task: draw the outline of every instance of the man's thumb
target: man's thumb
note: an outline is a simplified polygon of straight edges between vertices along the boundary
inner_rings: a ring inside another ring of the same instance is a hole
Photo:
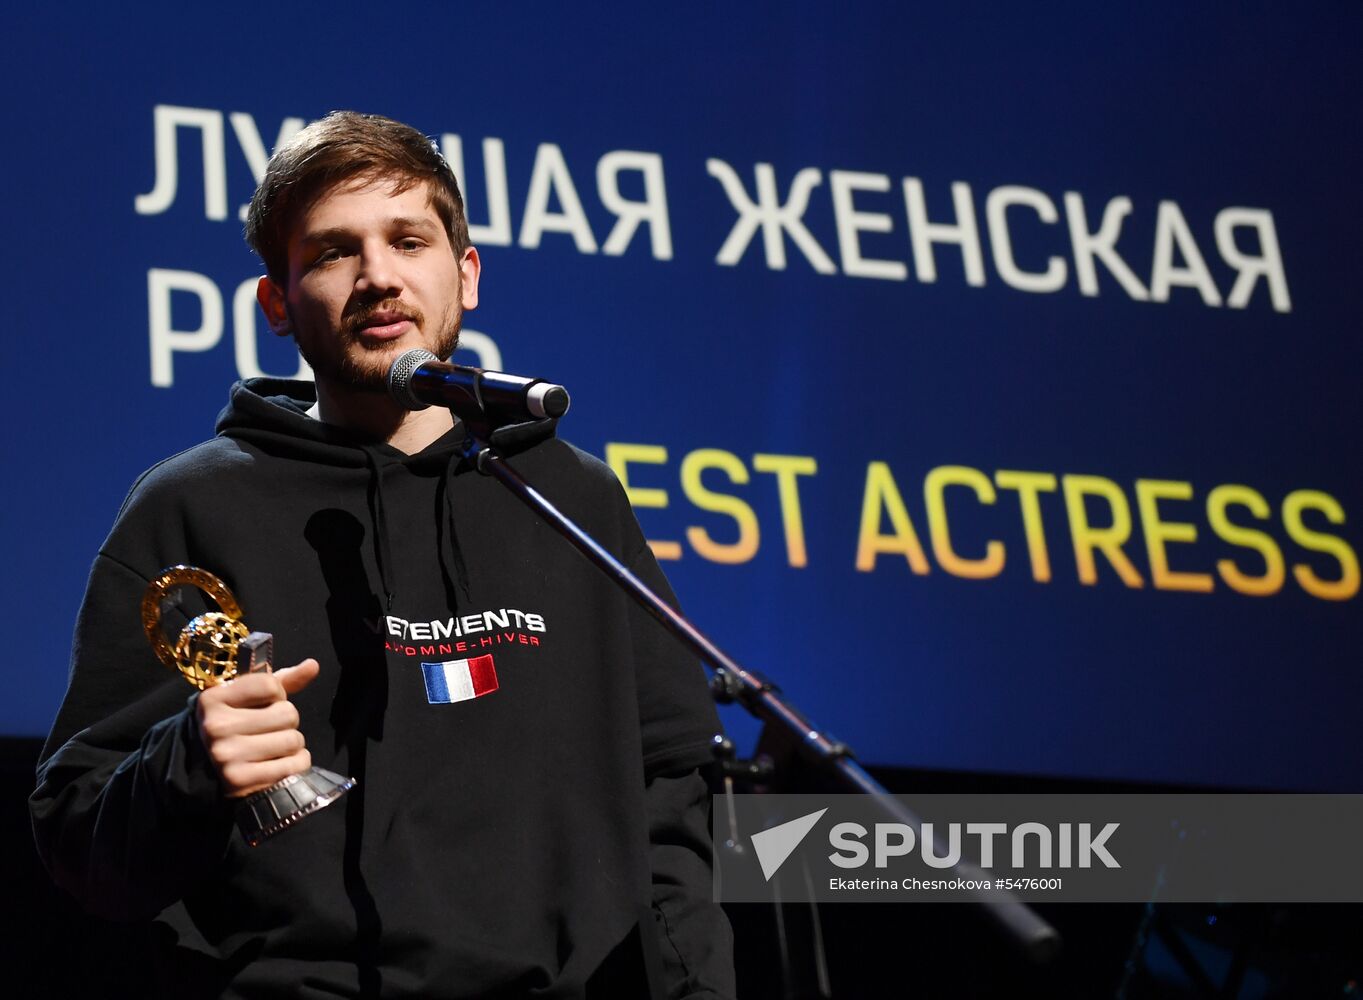
[[[274,671],[275,676],[283,686],[286,692],[290,695],[297,693],[310,684],[318,675],[320,671],[319,662],[313,658],[308,658],[295,665]]]

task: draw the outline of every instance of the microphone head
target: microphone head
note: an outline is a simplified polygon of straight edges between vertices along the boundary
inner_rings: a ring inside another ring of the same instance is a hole
[[[560,418],[569,410],[570,396],[562,386],[538,381],[530,387],[526,394],[526,405],[532,415],[539,418]]]
[[[399,405],[408,410],[422,410],[430,405],[417,398],[411,387],[411,381],[416,371],[422,364],[440,360],[432,352],[419,348],[415,348],[404,353],[395,360],[390,369],[388,380],[390,395]]]

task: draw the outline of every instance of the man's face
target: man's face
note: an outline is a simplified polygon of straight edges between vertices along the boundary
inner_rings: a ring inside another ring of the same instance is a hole
[[[386,180],[363,177],[343,181],[319,195],[297,220],[288,242],[288,282],[283,288],[264,277],[257,295],[275,332],[292,334],[319,382],[384,392],[391,363],[403,352],[420,346],[445,359],[455,348],[463,310],[476,307],[479,260],[473,248],[457,260],[441,219],[430,202],[426,183],[418,183],[397,194]]]

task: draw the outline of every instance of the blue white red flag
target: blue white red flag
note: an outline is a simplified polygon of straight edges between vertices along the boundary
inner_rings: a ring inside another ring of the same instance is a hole
[[[422,663],[428,701],[432,704],[445,704],[473,699],[497,690],[498,683],[492,655],[486,654],[474,658],[436,663]]]

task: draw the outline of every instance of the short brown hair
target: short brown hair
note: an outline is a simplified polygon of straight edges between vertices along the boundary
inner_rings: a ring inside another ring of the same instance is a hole
[[[430,201],[446,228],[455,257],[460,259],[470,244],[462,197],[450,166],[430,139],[412,127],[382,116],[336,110],[302,130],[273,153],[263,179],[250,202],[245,228],[246,241],[261,257],[271,278],[282,285],[288,278],[287,249],[291,226],[314,198],[340,181],[371,174],[392,182],[397,193],[423,182],[429,185]]]

